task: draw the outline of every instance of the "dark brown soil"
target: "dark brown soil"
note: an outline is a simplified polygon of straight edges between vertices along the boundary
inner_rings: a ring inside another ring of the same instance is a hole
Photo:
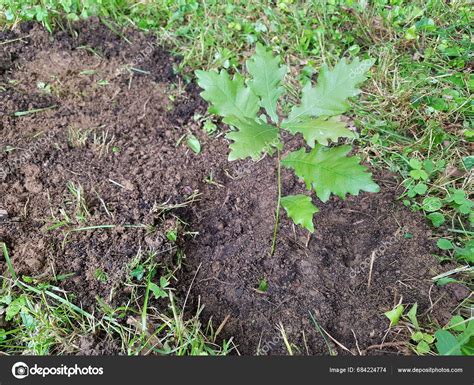
[[[316,217],[316,233],[312,236],[293,226],[283,214],[276,255],[268,256],[273,228],[276,193],[275,159],[266,158],[259,162],[227,162],[227,144],[224,139],[207,138],[193,116],[206,110],[194,85],[185,86],[173,72],[176,61],[150,37],[134,31],[124,31],[130,44],[96,21],[74,26],[75,33],[57,32],[53,38],[37,26],[23,25],[19,31],[0,33],[0,41],[16,40],[0,46],[0,209],[9,213],[0,219],[0,240],[7,243],[17,272],[46,280],[65,274],[74,274],[59,285],[75,295],[77,303],[89,309],[96,305],[98,296],[114,307],[120,304],[124,294],[121,287],[131,260],[139,254],[155,253],[158,260],[165,262],[175,255],[163,232],[174,224],[160,214],[159,205],[184,203],[194,193],[201,193],[199,201],[172,212],[200,234],[182,245],[188,256],[179,289],[184,293],[192,283],[191,305],[205,304],[204,320],[211,318],[216,326],[226,320],[220,337],[233,338],[242,354],[285,354],[286,350],[276,326],[281,323],[297,354],[326,354],[330,353],[312,318],[336,340],[355,353],[383,341],[389,321],[383,314],[401,300],[406,304],[418,303],[420,312],[443,324],[456,301],[449,290],[434,287],[431,278],[443,270],[434,257],[430,232],[423,219],[398,203],[395,178],[378,172],[377,179],[383,190],[378,194],[365,194],[342,201],[331,199]],[[204,149],[199,156],[191,152],[181,139],[190,132],[199,137]],[[284,170],[284,194],[304,191],[293,175]],[[82,186],[87,212],[78,206],[67,186]],[[67,232],[63,230],[115,224],[113,228]],[[84,353],[101,353],[89,340],[85,342]],[[52,107],[40,112],[15,117],[15,112]],[[256,291],[262,278],[268,281],[268,292]],[[105,283],[96,278],[98,268],[109,276]],[[371,255],[375,255],[369,289],[368,284]],[[339,353],[346,352],[329,340],[330,347]],[[69,225],[53,229],[68,216]],[[388,342],[397,337],[391,332],[385,337]],[[123,70],[125,65],[141,71]],[[380,352],[370,347],[367,354]],[[109,346],[102,353],[115,351]]]
[[[434,286],[431,278],[441,272],[441,267],[429,253],[434,251],[429,230],[420,216],[409,211],[396,199],[396,182],[389,176],[376,178],[383,191],[378,194],[365,194],[342,201],[333,198],[326,205],[320,204],[321,211],[316,216],[316,230],[313,236],[294,226],[287,218],[283,217],[276,254],[272,257],[268,255],[272,236],[276,190],[275,177],[272,172],[273,160],[265,159],[257,165],[251,166],[241,179],[228,182],[220,191],[203,195],[211,197],[214,207],[203,214],[195,228],[201,235],[188,249],[188,261],[199,269],[194,285],[194,293],[199,294],[206,307],[204,315],[220,322],[229,316],[225,330],[225,337],[236,336],[242,353],[285,354],[286,347],[276,326],[282,323],[290,341],[295,343],[303,354],[329,354],[329,349],[315,327],[314,320],[340,343],[357,355],[357,344],[361,351],[382,342],[388,327],[388,319],[382,314],[401,301],[405,304],[418,303],[420,315],[429,310],[441,324],[446,322],[453,304],[450,293]],[[284,193],[302,192],[300,185],[289,172],[284,172]],[[257,290],[261,279],[268,281],[268,291],[262,294]],[[370,288],[368,282],[372,254],[374,258]],[[329,341],[331,346],[341,353],[346,353]],[[211,206],[211,201],[202,204],[206,207]],[[390,333],[386,340],[394,339]],[[431,304],[439,300],[432,309]]]
[[[76,303],[91,311],[100,298],[112,306],[118,306],[126,294],[122,285],[129,270],[128,264],[138,256],[145,260],[148,254],[156,254],[157,261],[166,264],[173,259],[176,247],[165,239],[165,231],[177,225],[174,218],[160,215],[160,204],[172,205],[185,202],[199,189],[206,174],[212,168],[213,160],[196,156],[184,144],[176,145],[182,135],[192,132],[202,137],[202,130],[192,118],[197,111],[205,112],[205,108],[192,85],[185,88],[172,69],[177,60],[155,44],[155,39],[133,31],[125,32],[131,44],[127,43],[97,21],[76,25],[77,37],[72,37],[66,32],[57,32],[53,38],[39,27],[23,27],[24,31],[1,33],[0,41],[16,40],[0,46],[3,75],[0,79],[0,174],[0,208],[9,214],[0,218],[0,240],[7,244],[17,273],[49,281],[58,276],[73,275],[59,285],[75,295]],[[84,211],[68,189],[68,183],[82,188],[88,213],[82,221],[79,217]],[[172,214],[185,220],[190,218],[190,208],[174,210]],[[113,229],[69,231],[75,229],[115,224]],[[48,110],[17,117],[16,112],[52,107]],[[225,146],[216,142],[212,153],[225,152]],[[85,353],[98,350],[79,341]],[[97,279],[97,271],[107,274],[107,282]],[[68,216],[69,224],[53,229]],[[41,83],[47,84],[49,93],[37,87]],[[124,70],[125,66],[137,68],[142,72]]]

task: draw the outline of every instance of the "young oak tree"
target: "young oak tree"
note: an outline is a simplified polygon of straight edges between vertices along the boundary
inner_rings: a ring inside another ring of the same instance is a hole
[[[229,159],[232,161],[249,157],[256,160],[267,154],[272,155],[277,154],[277,170],[278,196],[272,245],[270,254],[274,254],[276,243],[280,211],[282,206],[292,220],[309,231],[314,233],[313,216],[318,210],[310,196],[300,194],[281,197],[281,166],[292,169],[298,177],[304,181],[308,190],[314,190],[321,201],[326,203],[332,193],[344,199],[347,194],[358,195],[359,191],[378,192],[379,188],[365,167],[359,164],[361,159],[356,156],[347,156],[352,149],[350,145],[329,146],[330,141],[335,143],[340,138],[352,138],[357,137],[341,119],[341,115],[350,109],[349,98],[356,96],[360,91],[358,85],[365,81],[367,72],[374,63],[372,59],[360,61],[357,57],[349,64],[343,57],[332,70],[326,65],[322,65],[315,87],[309,81],[302,89],[301,103],[292,107],[288,117],[283,120],[277,112],[278,101],[285,92],[283,81],[288,68],[281,64],[280,58],[273,55],[270,49],[258,44],[255,53],[246,63],[248,79],[237,73],[232,77],[225,71],[196,71],[199,86],[203,89],[201,96],[210,104],[209,112],[221,116],[224,123],[234,128],[225,137],[231,141]],[[280,137],[281,130],[285,130],[294,135],[301,134],[309,147],[309,151],[304,148],[288,153],[282,160],[281,155],[283,147]],[[261,114],[262,108],[265,114]]]

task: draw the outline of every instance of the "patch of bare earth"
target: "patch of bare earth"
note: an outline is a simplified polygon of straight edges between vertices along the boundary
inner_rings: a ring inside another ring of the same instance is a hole
[[[200,192],[199,200],[172,212],[200,234],[179,245],[187,254],[179,288],[184,294],[192,283],[190,304],[197,307],[199,299],[205,307],[203,317],[217,324],[226,321],[220,337],[233,337],[242,354],[285,354],[284,342],[276,326],[281,324],[298,354],[329,354],[329,349],[349,353],[330,340],[328,348],[315,322],[354,354],[404,351],[388,348],[376,349],[370,346],[397,339],[396,331],[387,333],[388,319],[382,314],[401,300],[406,304],[418,303],[420,314],[444,324],[449,310],[462,296],[457,289],[437,288],[430,279],[444,269],[430,253],[434,250],[430,232],[420,215],[408,211],[397,199],[396,183],[391,176],[379,174],[377,180],[383,191],[378,194],[362,194],[343,201],[332,199],[315,218],[316,232],[310,237],[283,216],[276,255],[268,257],[276,196],[274,159],[266,158],[259,162],[227,162],[227,141],[206,137],[193,116],[206,110],[194,85],[185,86],[173,72],[175,60],[150,37],[134,31],[125,31],[130,44],[96,21],[76,25],[74,36],[60,31],[52,37],[38,27],[24,24],[19,31],[0,33],[1,41],[19,39],[1,46],[0,69],[0,208],[9,214],[0,218],[0,240],[8,245],[16,272],[49,281],[58,276],[70,276],[59,285],[74,294],[78,305],[94,309],[99,298],[112,306],[119,306],[128,295],[122,284],[130,261],[139,254],[153,254],[159,263],[166,264],[175,258],[176,247],[166,239],[165,232],[175,224],[163,216],[159,206],[181,204]],[[85,353],[95,354],[116,352],[109,344],[81,340]],[[181,138],[190,132],[199,137],[204,149],[199,156],[191,152]],[[304,191],[294,175],[284,171],[284,194]],[[268,292],[262,293],[256,290],[261,279],[268,281]],[[15,112],[42,110],[17,117]],[[105,272],[107,280],[98,279],[97,271]]]

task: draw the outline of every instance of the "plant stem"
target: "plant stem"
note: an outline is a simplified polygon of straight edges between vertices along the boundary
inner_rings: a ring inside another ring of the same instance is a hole
[[[278,161],[277,170],[277,186],[278,194],[277,205],[275,215],[276,218],[274,228],[272,245],[270,255],[273,256],[275,252],[277,237],[279,222],[280,213],[281,205],[281,162],[280,149],[277,149],[277,163]]]

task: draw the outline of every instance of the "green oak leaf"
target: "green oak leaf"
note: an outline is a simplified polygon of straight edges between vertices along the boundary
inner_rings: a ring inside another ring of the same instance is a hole
[[[339,115],[348,110],[350,106],[348,98],[355,96],[361,91],[356,86],[366,80],[368,71],[375,61],[372,59],[362,61],[356,57],[350,64],[343,58],[338,62],[334,68],[329,69],[327,65],[322,65],[316,86],[312,87],[310,81],[303,87],[301,104],[292,109],[289,116],[288,121],[297,121],[304,117],[311,116],[330,116]]]
[[[257,43],[256,52],[246,63],[248,72],[252,77],[248,84],[255,94],[261,98],[261,105],[266,111],[273,122],[278,123],[277,106],[277,102],[280,96],[284,93],[285,89],[281,84],[287,72],[287,67],[280,64],[280,58],[273,56],[271,50],[267,50],[263,45]]]
[[[297,195],[282,197],[281,202],[282,206],[286,211],[288,216],[293,220],[295,224],[300,225],[304,228],[311,232],[314,232],[313,218],[313,214],[320,210],[315,206],[314,206],[310,197],[302,194]]]
[[[352,157],[345,156],[351,151],[351,146],[348,145],[331,148],[327,148],[317,145],[308,153],[303,149],[289,153],[281,162],[286,167],[291,168],[295,171],[296,175],[304,180],[308,189],[314,188],[318,197],[321,201],[326,202],[329,198],[331,193],[335,194],[344,199],[346,194],[358,195],[359,191],[375,192],[379,192],[379,187],[371,178],[372,174],[367,172],[367,168],[359,164],[360,158],[356,156]]]
[[[239,118],[254,118],[259,110],[259,99],[251,89],[245,86],[243,78],[238,73],[231,79],[228,73],[222,70],[220,73],[213,71],[203,71],[199,70],[195,72],[196,73],[198,85],[205,90],[201,94],[202,98],[209,102],[211,105],[209,109],[210,112],[224,117],[229,116],[235,116]]]
[[[223,121],[228,124],[237,128],[239,130],[230,132],[225,137],[233,141],[230,145],[231,151],[228,158],[231,161],[239,159],[243,159],[250,157],[255,160],[261,157],[262,153],[272,153],[273,148],[280,147],[279,133],[278,128],[272,125],[259,121],[247,118],[238,118],[234,116],[227,116]]]
[[[327,147],[328,143],[328,140],[335,142],[341,137],[350,138],[354,138],[356,137],[355,133],[348,129],[343,121],[341,121],[339,115],[328,119],[322,118],[312,118],[308,117],[296,122],[289,122],[281,124],[283,128],[294,134],[298,133],[302,134],[306,142],[310,147],[314,147],[316,142]]]

